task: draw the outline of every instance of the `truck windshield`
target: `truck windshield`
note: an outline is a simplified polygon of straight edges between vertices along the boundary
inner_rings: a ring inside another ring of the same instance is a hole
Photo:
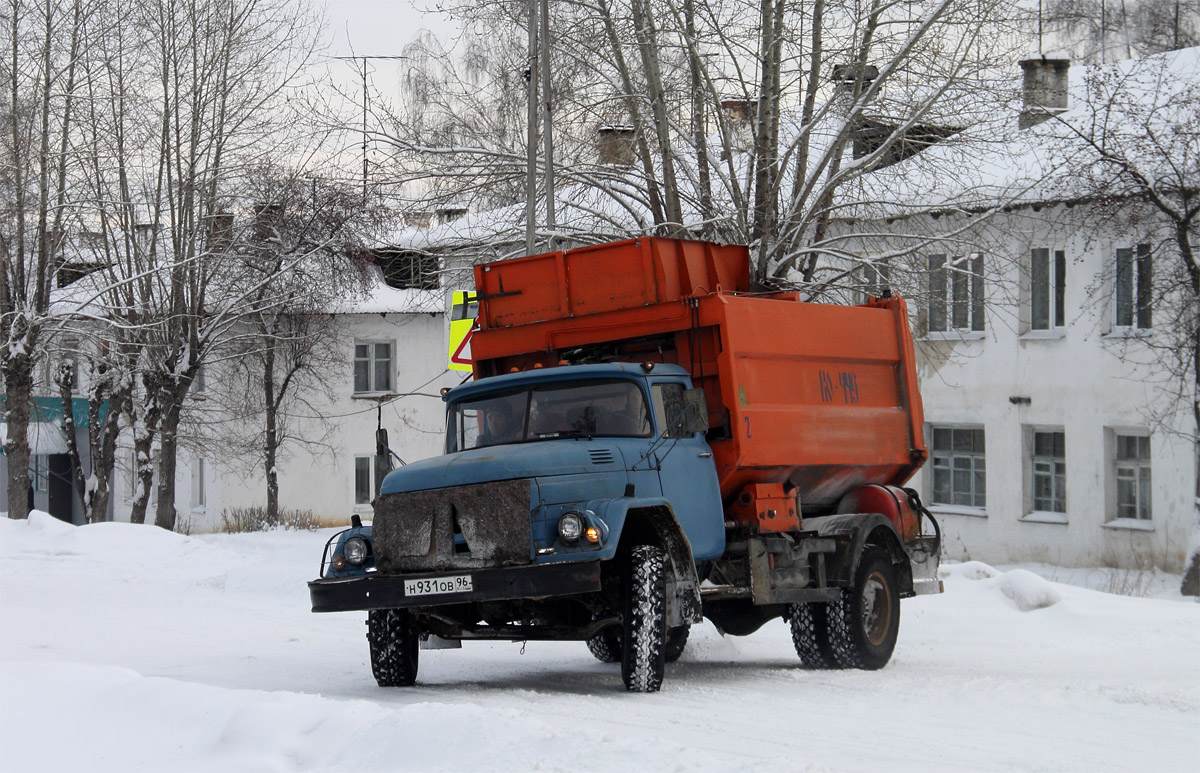
[[[637,384],[622,380],[583,381],[532,385],[514,390],[492,393],[453,403],[449,408],[447,453],[488,446],[578,436],[650,437],[651,426],[644,396]]]

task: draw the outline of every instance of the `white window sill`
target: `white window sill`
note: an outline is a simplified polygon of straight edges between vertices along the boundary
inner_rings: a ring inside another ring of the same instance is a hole
[[[1033,511],[1020,518],[1022,522],[1066,525],[1068,523],[1067,514],[1063,513],[1048,511]]]
[[[1150,532],[1156,531],[1152,520],[1148,520],[1125,518],[1119,518],[1107,522],[1102,526],[1107,529]]]
[[[982,341],[986,336],[985,331],[980,331],[953,330],[949,331],[932,331],[925,334],[922,340],[931,341],[948,341],[952,342],[961,341]]]
[[[1059,329],[1037,330],[1029,330],[1020,336],[1020,340],[1060,340],[1065,338],[1065,330],[1058,328]]]
[[[988,516],[985,508],[974,507],[958,505],[930,504],[928,507],[932,513],[942,515],[956,515],[985,518]]]
[[[395,397],[397,393],[388,389],[387,391],[355,392],[351,395],[352,399],[360,399],[379,400],[379,399]]]
[[[1102,335],[1103,339],[1147,339],[1152,335],[1154,328],[1121,327],[1115,327]]]

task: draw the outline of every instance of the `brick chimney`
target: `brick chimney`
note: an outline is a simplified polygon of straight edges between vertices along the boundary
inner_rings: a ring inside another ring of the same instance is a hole
[[[1064,56],[1047,55],[1034,55],[1019,62],[1024,75],[1023,96],[1023,108],[1019,118],[1019,128],[1024,129],[1034,126],[1066,110],[1068,103],[1068,74],[1070,66],[1070,60]]]
[[[730,138],[732,150],[736,152],[746,152],[753,146],[754,124],[757,116],[758,104],[757,98],[734,97],[722,99],[720,104],[724,117],[730,128]]]
[[[600,164],[609,165],[630,166],[635,163],[634,142],[634,127],[629,125],[620,125],[606,124],[599,127],[597,131],[597,147]]]
[[[844,117],[849,113],[853,103],[854,87],[861,77],[862,84],[861,88],[864,92],[878,76],[879,72],[877,66],[854,63],[837,65],[832,68],[832,78],[835,84],[833,99],[838,114]]]

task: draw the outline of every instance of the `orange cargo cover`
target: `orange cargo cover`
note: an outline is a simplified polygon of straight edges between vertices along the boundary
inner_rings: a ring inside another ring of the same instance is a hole
[[[475,267],[480,304],[479,328],[471,338],[476,378],[532,367],[596,361],[670,362],[684,366],[707,395],[712,427],[709,436],[726,505],[751,483],[793,483],[805,513],[827,512],[850,490],[864,484],[902,485],[928,457],[922,431],[923,419],[906,308],[902,298],[873,299],[860,307],[802,303],[795,293],[750,293],[746,247],[654,237],[644,238],[514,259]]]

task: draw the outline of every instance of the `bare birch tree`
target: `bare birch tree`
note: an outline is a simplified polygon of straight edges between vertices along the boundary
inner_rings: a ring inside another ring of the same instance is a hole
[[[93,6],[81,0],[48,0],[36,3],[25,0],[8,0],[0,17],[5,50],[0,69],[3,80],[4,102],[0,112],[4,120],[0,150],[3,219],[0,223],[0,373],[4,379],[9,518],[26,518],[28,511],[30,449],[27,438],[35,370],[45,343],[52,289],[61,260],[64,215],[69,198],[70,167],[75,154],[70,141],[77,110],[78,60],[81,44],[80,31]]]
[[[998,108],[997,75],[1015,70],[1016,51],[1006,49],[1008,12],[1003,2],[951,0],[822,0],[802,4],[771,0],[591,0],[553,4],[552,61],[552,102],[560,185],[572,192],[563,206],[575,215],[558,218],[568,238],[584,242],[642,233],[689,234],[753,245],[753,276],[760,285],[815,284],[821,262],[842,258],[828,224],[857,179],[880,167],[911,156],[930,143],[945,141]],[[526,155],[521,133],[510,128],[492,135],[461,129],[441,137],[408,131],[413,124],[401,110],[395,123],[379,125],[379,138],[395,147],[411,178],[428,177],[473,203],[490,201],[491,184],[504,181],[510,191]],[[507,105],[518,96],[508,75],[524,63],[511,54],[489,61],[479,58],[471,89],[443,76],[435,113],[446,127],[483,127],[490,116],[514,114],[486,108],[488,97]],[[594,133],[599,124],[631,125],[634,163],[618,166],[596,163]],[[495,2],[461,9],[469,24],[485,25],[492,40],[524,25],[523,6]],[[444,73],[455,73],[454,63],[442,56],[435,65]],[[419,98],[409,112],[420,113],[429,105]]]
[[[267,523],[278,522],[280,493],[277,464],[289,445],[316,446],[323,438],[301,434],[288,417],[301,409],[318,416],[320,398],[329,399],[327,373],[345,364],[328,312],[335,303],[363,294],[369,277],[365,269],[373,237],[391,221],[386,208],[364,203],[357,187],[265,166],[253,173],[244,195],[255,202],[256,216],[251,229],[242,238],[242,249],[249,272],[261,280],[241,323],[214,358],[214,370],[224,374],[214,391],[233,436],[228,439],[230,449],[249,442],[249,453],[261,467],[264,474]],[[247,432],[248,427],[258,424],[258,432]]]

